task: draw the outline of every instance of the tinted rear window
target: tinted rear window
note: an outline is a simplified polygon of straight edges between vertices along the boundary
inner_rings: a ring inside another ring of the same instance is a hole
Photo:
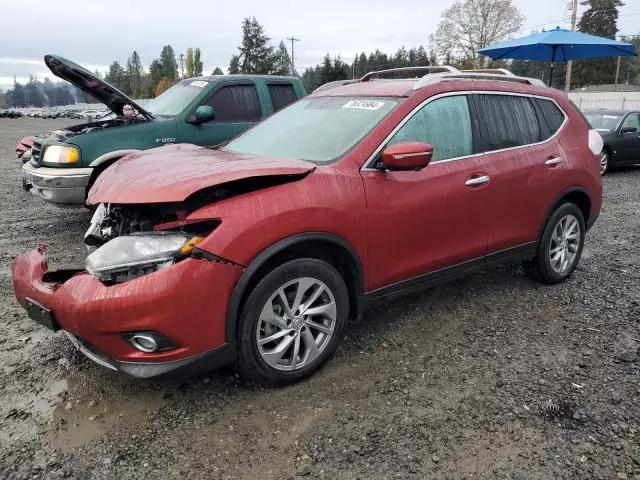
[[[531,101],[528,97],[507,95],[477,94],[474,97],[480,121],[480,126],[483,132],[483,138],[485,145],[484,151],[491,151],[521,146],[539,142],[542,137],[540,128],[535,110]]]
[[[268,88],[274,111],[277,111],[290,104],[294,102],[297,98],[293,85],[289,84],[269,84]]]

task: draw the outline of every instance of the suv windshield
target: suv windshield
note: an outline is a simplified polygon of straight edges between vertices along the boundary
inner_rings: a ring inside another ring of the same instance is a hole
[[[322,163],[330,162],[340,157],[352,147],[381,121],[398,103],[397,98],[329,97],[303,99],[272,116],[229,143],[225,146],[224,150],[247,154],[293,158]]]
[[[203,90],[208,84],[208,81],[188,79],[180,82],[173,86],[157,97],[145,105],[144,108],[156,117],[172,117],[177,115],[183,111]]]
[[[585,112],[585,116],[593,128],[600,131],[611,131],[615,129],[619,123],[622,118],[622,115],[612,113],[592,112]]]

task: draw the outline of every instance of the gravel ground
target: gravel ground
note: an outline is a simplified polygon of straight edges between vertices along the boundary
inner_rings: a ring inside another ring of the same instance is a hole
[[[49,129],[61,121],[0,119],[0,156],[6,167],[0,178],[0,287],[2,292],[0,358],[0,478],[145,478],[296,479],[476,478],[493,479],[567,478],[640,479],[640,262],[640,169],[611,172],[605,179],[605,201],[601,217],[588,236],[581,264],[570,282],[549,288],[529,281],[518,266],[500,267],[387,305],[371,312],[350,328],[336,357],[315,376],[291,387],[264,390],[238,379],[230,369],[182,381],[142,383],[104,370],[78,355],[64,339],[32,324],[15,302],[11,289],[9,263],[12,257],[42,241],[54,245],[56,263],[72,262],[84,255],[80,240],[90,217],[87,211],[53,208],[21,191],[18,163],[12,149],[21,135]]]

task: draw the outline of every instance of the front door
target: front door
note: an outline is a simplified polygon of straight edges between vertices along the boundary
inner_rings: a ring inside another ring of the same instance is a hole
[[[640,114],[635,113],[631,113],[624,120],[619,132],[619,136],[616,141],[616,148],[617,152],[616,157],[616,163],[634,163],[640,160]]]
[[[426,104],[401,127],[385,146],[404,141],[420,141],[434,146],[434,154],[431,164],[421,171],[380,171],[369,165],[362,172],[367,202],[368,230],[368,286],[373,290],[453,266],[471,266],[473,260],[482,263],[487,245],[486,198],[491,186],[488,164],[485,155],[474,155],[475,143],[467,95],[455,95],[436,99]]]
[[[260,120],[263,116],[256,87],[253,82],[235,83],[223,84],[212,92],[200,105],[210,105],[214,110],[214,120],[197,125],[186,122],[180,126],[178,143],[191,143],[203,146],[214,146],[236,136],[244,131],[254,123]]]

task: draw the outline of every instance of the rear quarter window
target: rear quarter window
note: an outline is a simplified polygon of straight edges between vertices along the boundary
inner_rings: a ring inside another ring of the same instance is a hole
[[[556,134],[564,122],[565,118],[564,114],[553,101],[537,98],[535,100],[542,116],[541,120],[545,122],[549,129],[548,135],[545,135],[546,139]]]

